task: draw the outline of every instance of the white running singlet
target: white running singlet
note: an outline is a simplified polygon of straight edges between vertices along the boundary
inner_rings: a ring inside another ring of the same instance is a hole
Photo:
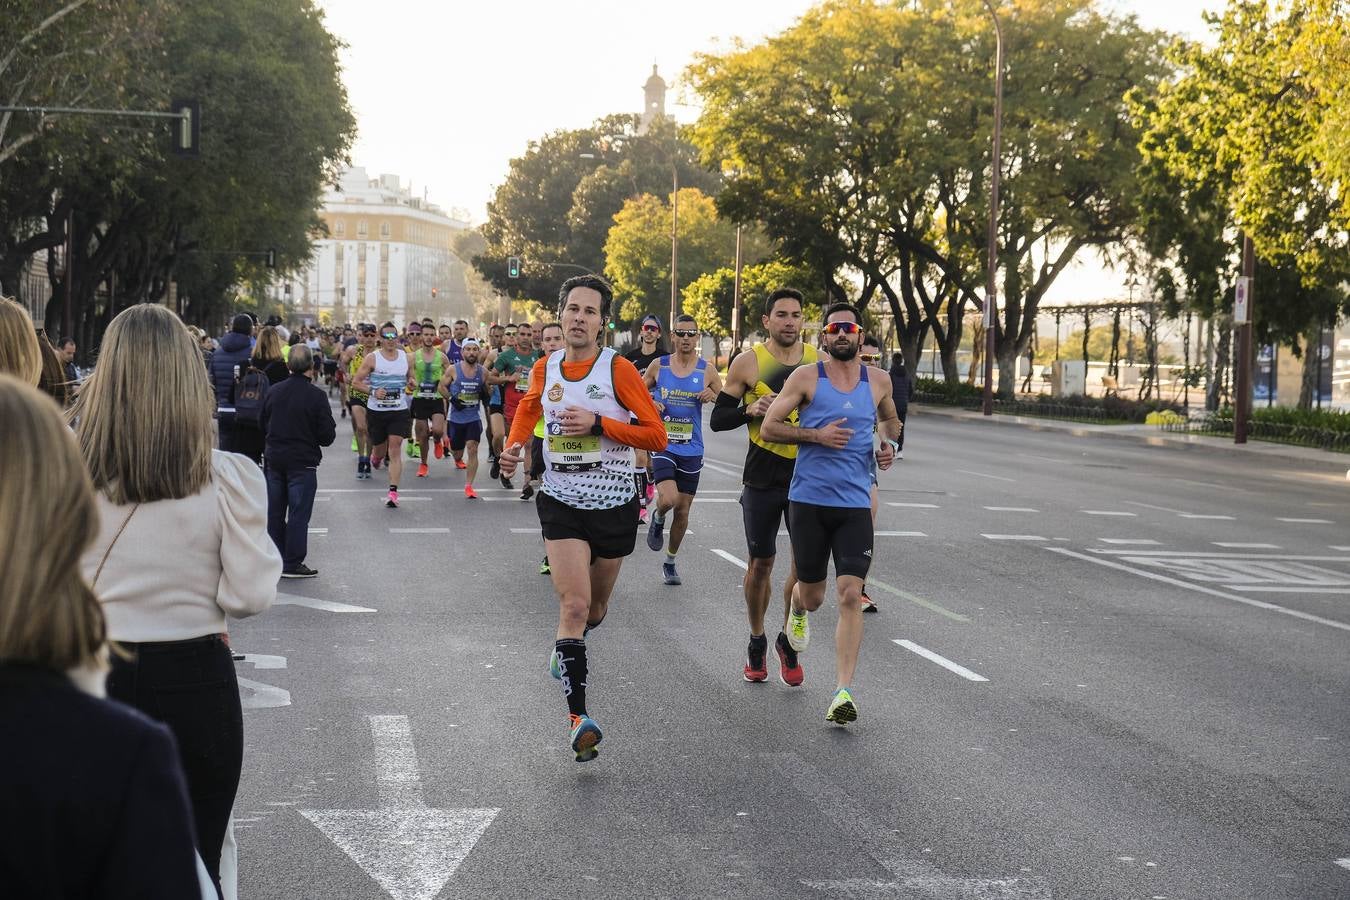
[[[618,356],[612,348],[603,348],[585,376],[575,381],[564,378],[562,371],[563,350],[554,351],[547,359],[544,384],[541,393],[545,431],[543,446],[546,467],[541,491],[562,502],[579,509],[606,509],[622,505],[635,495],[633,449],[601,435],[564,436],[556,418],[569,406],[579,407],[622,422],[628,422],[632,413],[618,402],[613,384],[613,366]]]

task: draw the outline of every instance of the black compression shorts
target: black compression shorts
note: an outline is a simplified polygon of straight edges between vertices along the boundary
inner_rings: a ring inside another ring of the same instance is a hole
[[[776,539],[780,524],[787,520],[788,492],[786,488],[759,488],[745,485],[739,501],[743,510],[743,521],[748,553],[751,558],[767,559],[776,556]]]
[[[827,576],[829,559],[833,556],[836,578],[847,575],[866,580],[875,542],[870,508],[825,506],[792,501],[789,505],[790,538],[799,581],[809,584],[824,582]]]

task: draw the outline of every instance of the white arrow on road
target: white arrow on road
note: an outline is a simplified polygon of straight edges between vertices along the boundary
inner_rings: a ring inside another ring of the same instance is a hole
[[[370,716],[370,723],[374,744],[379,810],[299,810],[395,900],[434,900],[499,812],[497,808],[436,809],[425,806],[415,750],[406,716]]]
[[[830,895],[852,898],[925,898],[929,900],[1048,900],[1052,895],[1044,877],[986,879],[954,877],[938,874],[926,863],[901,858],[880,860],[881,864],[892,873],[895,881],[880,881],[859,878],[831,881],[802,881],[804,885]]]
[[[330,612],[347,613],[361,613],[376,612],[377,610],[371,608],[331,601],[278,592],[274,605],[290,605],[306,607]]]

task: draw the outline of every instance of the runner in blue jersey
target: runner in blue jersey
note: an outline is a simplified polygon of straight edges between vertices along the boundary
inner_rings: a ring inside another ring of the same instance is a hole
[[[681,580],[676,567],[676,556],[687,529],[690,509],[698,486],[703,461],[702,404],[715,402],[722,383],[717,372],[698,356],[699,331],[692,316],[680,315],[674,321],[672,330],[674,353],[652,360],[643,378],[652,393],[667,433],[668,444],[665,450],[651,454],[651,463],[657,495],[655,511],[648,524],[647,545],[652,551],[660,551],[667,514],[674,510],[663,567],[663,580],[666,585],[680,585]]]
[[[786,638],[797,653],[805,652],[810,639],[807,613],[818,609],[824,601],[830,556],[834,561],[839,610],[836,638],[837,686],[825,719],[843,725],[856,719],[859,712],[851,691],[863,630],[861,593],[872,560],[874,532],[870,513],[873,457],[881,470],[890,469],[901,427],[894,406],[889,378],[874,377],[877,370],[862,365],[858,355],[863,335],[859,311],[849,303],[835,303],[826,310],[822,338],[828,360],[794,370],[765,415],[761,432],[768,441],[800,445],[789,490],[789,531],[797,572]],[[800,424],[788,425],[787,418],[796,410]],[[874,429],[885,439],[874,449]]]
[[[442,386],[450,402],[449,442],[456,468],[466,470],[465,496],[470,499],[479,499],[473,485],[478,470],[478,449],[482,434],[482,411],[487,392],[486,369],[479,364],[480,345],[475,339],[466,338],[461,347],[461,360],[453,364],[445,374]]]

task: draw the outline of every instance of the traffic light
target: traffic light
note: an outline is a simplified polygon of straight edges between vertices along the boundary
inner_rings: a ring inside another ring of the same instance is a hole
[[[520,278],[520,258],[513,256],[508,258],[508,277],[513,278]]]
[[[610,320],[607,325],[609,330],[615,330],[617,326],[615,320]]]
[[[171,112],[179,117],[173,123],[173,152],[180,157],[197,157],[200,152],[200,124],[201,108],[199,100],[176,99],[171,102]]]
[[[276,252],[275,248],[269,248],[266,252],[266,267],[273,269],[276,269]]]

